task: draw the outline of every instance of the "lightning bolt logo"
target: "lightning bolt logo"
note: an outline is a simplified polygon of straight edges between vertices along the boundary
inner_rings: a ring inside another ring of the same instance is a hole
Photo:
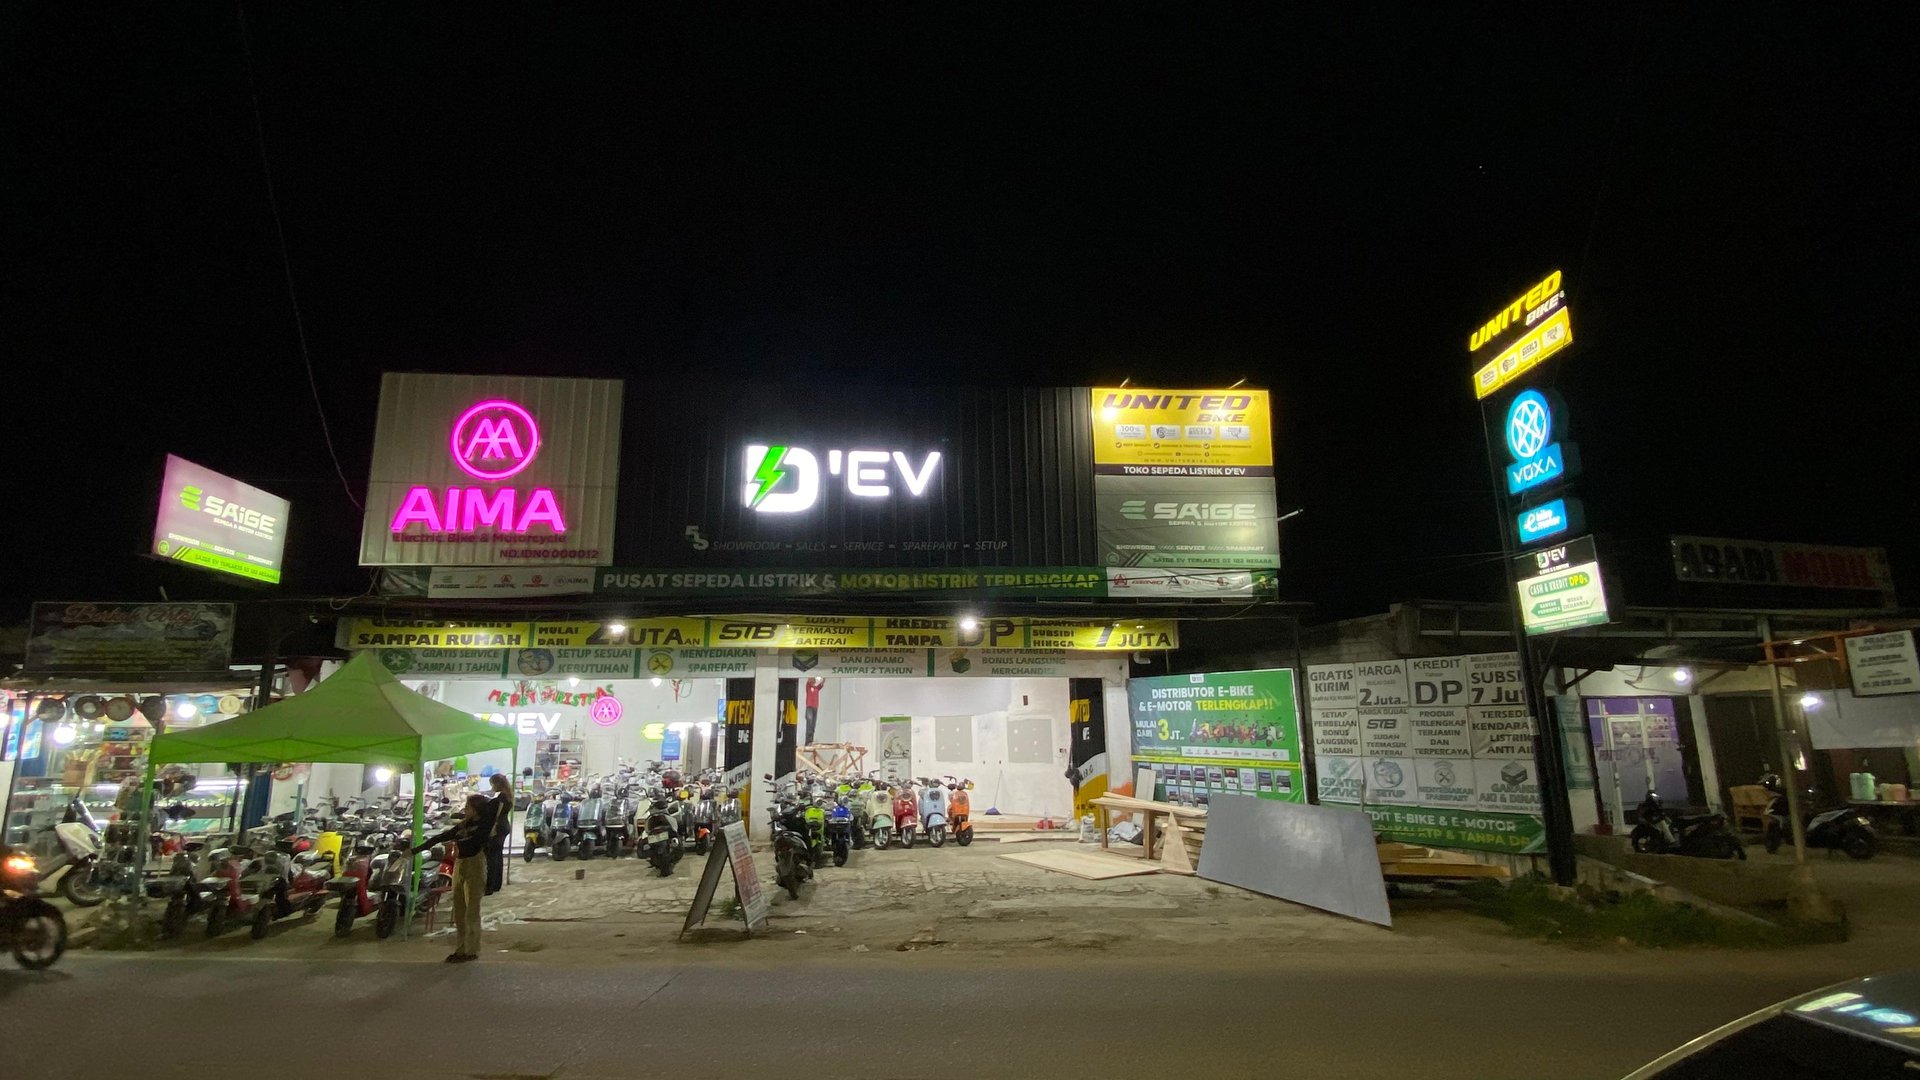
[[[781,466],[787,452],[788,447],[777,445],[768,447],[751,480],[759,486],[748,502],[749,508],[756,508],[771,493],[773,488],[788,474]]]

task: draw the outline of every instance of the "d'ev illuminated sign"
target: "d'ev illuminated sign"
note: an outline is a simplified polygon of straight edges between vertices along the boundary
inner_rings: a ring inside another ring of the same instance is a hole
[[[1552,440],[1555,410],[1546,395],[1536,390],[1526,390],[1517,395],[1508,407],[1504,428],[1505,443],[1512,459],[1505,469],[1508,494],[1517,494],[1562,479],[1570,474],[1568,453],[1561,443]]]
[[[411,526],[422,526],[429,532],[471,532],[484,527],[507,533],[528,533],[538,526],[560,535],[569,530],[552,488],[541,486],[525,489],[497,484],[526,470],[533,462],[541,446],[540,427],[531,413],[522,404],[506,399],[488,399],[475,404],[460,414],[451,426],[448,449],[457,467],[486,486],[451,486],[441,489],[413,486],[390,521],[390,532],[401,533]]]
[[[815,451],[798,446],[774,444],[748,444],[743,450],[742,504],[756,513],[791,514],[807,511],[820,503],[824,477],[840,478],[849,496],[862,499],[888,499],[902,491],[911,498],[925,497],[943,457],[940,451],[928,451],[916,464],[905,451],[880,449],[827,450],[825,469]]]

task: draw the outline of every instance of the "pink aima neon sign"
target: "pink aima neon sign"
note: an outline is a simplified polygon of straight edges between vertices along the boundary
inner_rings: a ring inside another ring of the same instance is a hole
[[[540,524],[558,535],[568,530],[552,489],[538,486],[524,491],[516,486],[495,486],[527,469],[537,455],[541,443],[539,426],[530,412],[518,403],[501,398],[478,402],[460,415],[452,426],[449,441],[450,455],[462,471],[490,486],[411,487],[390,523],[391,532],[400,533],[412,525],[421,525],[429,532],[473,531],[484,526],[511,533],[527,533]]]

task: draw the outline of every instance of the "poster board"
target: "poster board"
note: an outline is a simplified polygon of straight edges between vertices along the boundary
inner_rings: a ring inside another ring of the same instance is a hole
[[[1208,805],[1214,796],[1231,794],[1304,804],[1307,797],[1293,674],[1291,668],[1190,674],[1131,679],[1128,686],[1135,764],[1154,771],[1156,796],[1164,801]],[[1150,797],[1143,788],[1138,797]]]
[[[735,821],[723,826],[709,855],[680,936],[705,922],[721,876],[730,867],[740,911],[746,923],[748,936],[766,929],[769,907],[768,897],[761,883],[743,822]]]

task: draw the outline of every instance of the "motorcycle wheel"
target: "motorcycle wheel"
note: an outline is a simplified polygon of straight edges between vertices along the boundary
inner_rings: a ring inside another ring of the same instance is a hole
[[[946,830],[944,826],[936,826],[928,831],[928,838],[930,843],[935,849],[943,846],[946,839]]]
[[[376,937],[382,940],[389,938],[398,927],[401,903],[398,897],[388,897],[383,899],[376,915]]]
[[[350,936],[357,914],[357,905],[351,896],[343,896],[336,917],[334,932],[335,938],[344,938]]]
[[[836,867],[844,867],[848,861],[849,855],[849,850],[846,844],[842,843],[835,845],[833,853],[833,862]]]
[[[175,895],[170,899],[163,913],[160,926],[160,934],[163,939],[170,939],[178,936],[185,927],[188,915],[185,893]]]
[[[675,860],[668,858],[662,858],[656,863],[659,876],[663,877],[667,877],[671,875],[674,867]]]
[[[60,911],[44,900],[33,898],[21,902],[22,909],[13,928],[12,954],[17,964],[28,970],[42,970],[56,962],[64,952],[68,933]]]
[[[216,898],[211,904],[208,910],[205,929],[205,936],[210,939],[218,935],[222,928],[228,904],[226,898]]]
[[[700,855],[704,855],[708,854],[711,848],[711,840],[710,836],[701,836],[696,843],[696,852]]]
[[[321,894],[310,898],[306,903],[304,914],[309,917],[317,915],[324,907],[326,900],[326,894]]]
[[[91,907],[105,902],[107,892],[94,881],[95,869],[92,863],[70,866],[62,877],[58,890],[62,896],[77,907]]]
[[[551,850],[551,858],[557,862],[565,860],[570,850],[570,843],[562,836],[554,841]]]
[[[1842,850],[1853,859],[1860,860],[1871,859],[1875,852],[1875,843],[1873,835],[1861,831],[1855,830],[1848,833],[1842,843]]]
[[[1634,852],[1645,854],[1660,853],[1661,847],[1658,833],[1651,826],[1641,825],[1633,829],[1631,835],[1631,845]]]
[[[883,850],[888,846],[889,838],[887,833],[883,832],[875,832],[872,845],[875,850]]]
[[[906,849],[911,849],[913,846],[913,834],[912,830],[904,830],[901,834],[901,846]]]
[[[963,847],[969,846],[973,839],[973,828],[969,825],[962,827],[954,833],[954,838],[957,843]]]
[[[270,903],[262,903],[255,912],[250,931],[250,936],[255,940],[264,939],[268,934],[274,920],[273,908]]]
[[[535,845],[531,840],[523,841],[523,861],[529,863],[533,860],[535,852]]]
[[[1783,841],[1781,828],[1777,824],[1770,822],[1765,829],[1763,841],[1766,850],[1770,855],[1777,853],[1781,846]]]
[[[594,842],[590,839],[583,839],[580,845],[578,856],[582,861],[589,860],[593,857],[595,847]]]

